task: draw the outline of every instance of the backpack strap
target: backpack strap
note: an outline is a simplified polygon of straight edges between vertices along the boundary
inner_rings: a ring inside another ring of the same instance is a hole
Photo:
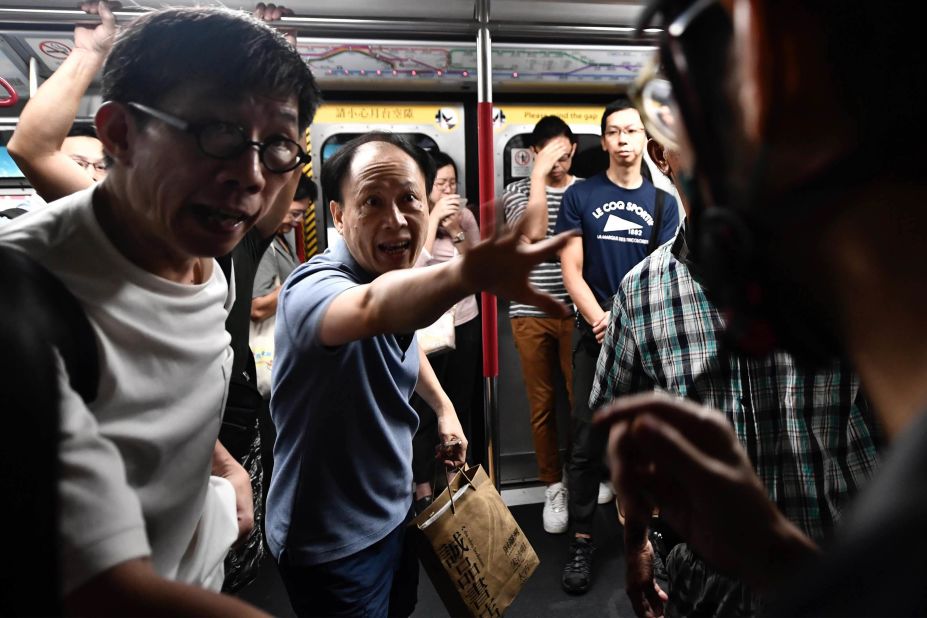
[[[214,258],[219,263],[220,267],[226,278],[229,287],[231,288],[233,284],[232,279],[232,254],[230,253]]]
[[[659,245],[660,232],[662,227],[662,221],[664,209],[666,192],[657,187],[656,193],[654,219],[654,223],[649,241],[648,242],[646,254],[649,255],[653,253]]]
[[[80,303],[57,277],[23,252],[7,248],[0,248],[4,265],[10,277],[5,279],[4,294],[16,295],[18,301],[31,312],[29,319],[40,321],[43,332],[47,333],[48,342],[57,349],[65,364],[71,386],[88,405],[97,398],[99,383],[99,354],[95,335],[91,325]]]

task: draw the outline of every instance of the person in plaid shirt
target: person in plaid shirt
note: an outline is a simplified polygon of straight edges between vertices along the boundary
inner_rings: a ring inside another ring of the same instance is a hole
[[[780,351],[756,360],[738,356],[722,343],[723,319],[697,279],[697,265],[691,263],[684,225],[673,242],[665,244],[627,274],[616,295],[589,402],[593,410],[620,396],[659,389],[724,412],[773,501],[788,518],[818,543],[829,538],[842,509],[871,475],[878,461],[870,405],[859,389],[859,380],[845,361],[835,361],[815,370],[802,369],[790,355]],[[763,602],[742,582],[720,575],[682,542],[671,549],[665,558],[670,591],[666,615],[754,615]],[[660,608],[667,599],[653,579],[654,546],[667,550],[659,535],[653,543],[631,525],[625,528],[628,566],[627,591],[639,616]],[[676,155],[652,141],[647,146],[652,159],[672,180]],[[684,208],[688,208],[685,194],[677,183]]]

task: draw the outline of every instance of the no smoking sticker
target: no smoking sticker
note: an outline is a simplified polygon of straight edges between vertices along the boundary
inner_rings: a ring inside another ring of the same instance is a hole
[[[530,175],[533,161],[533,154],[530,148],[513,148],[511,151],[511,174],[513,178],[522,178]]]
[[[67,45],[59,41],[49,40],[39,42],[39,50],[46,55],[57,60],[64,60],[71,53],[71,48]]]

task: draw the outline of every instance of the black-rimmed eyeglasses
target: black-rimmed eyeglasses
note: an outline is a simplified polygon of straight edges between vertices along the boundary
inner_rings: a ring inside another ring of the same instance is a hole
[[[251,147],[257,147],[260,161],[268,171],[275,173],[286,173],[310,162],[311,158],[294,140],[281,136],[274,136],[262,142],[250,140],[242,127],[234,124],[218,121],[192,123],[167,113],[136,102],[128,102],[129,107],[157,119],[174,128],[195,136],[200,152],[209,157],[222,160],[234,159]]]
[[[85,170],[87,171],[106,172],[107,166],[105,159],[103,159],[96,161],[90,161],[78,155],[70,155],[71,159]]]

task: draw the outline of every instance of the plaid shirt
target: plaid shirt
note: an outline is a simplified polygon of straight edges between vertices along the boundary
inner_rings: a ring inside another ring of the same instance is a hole
[[[877,456],[870,406],[859,390],[859,381],[844,362],[813,371],[799,369],[789,355],[779,352],[763,359],[749,359],[727,354],[721,342],[723,320],[683,262],[686,258],[685,234],[681,231],[673,245],[665,244],[626,275],[616,296],[589,401],[592,409],[623,395],[659,388],[724,412],[771,497],[785,515],[817,541],[829,537],[841,510],[874,472]]]

